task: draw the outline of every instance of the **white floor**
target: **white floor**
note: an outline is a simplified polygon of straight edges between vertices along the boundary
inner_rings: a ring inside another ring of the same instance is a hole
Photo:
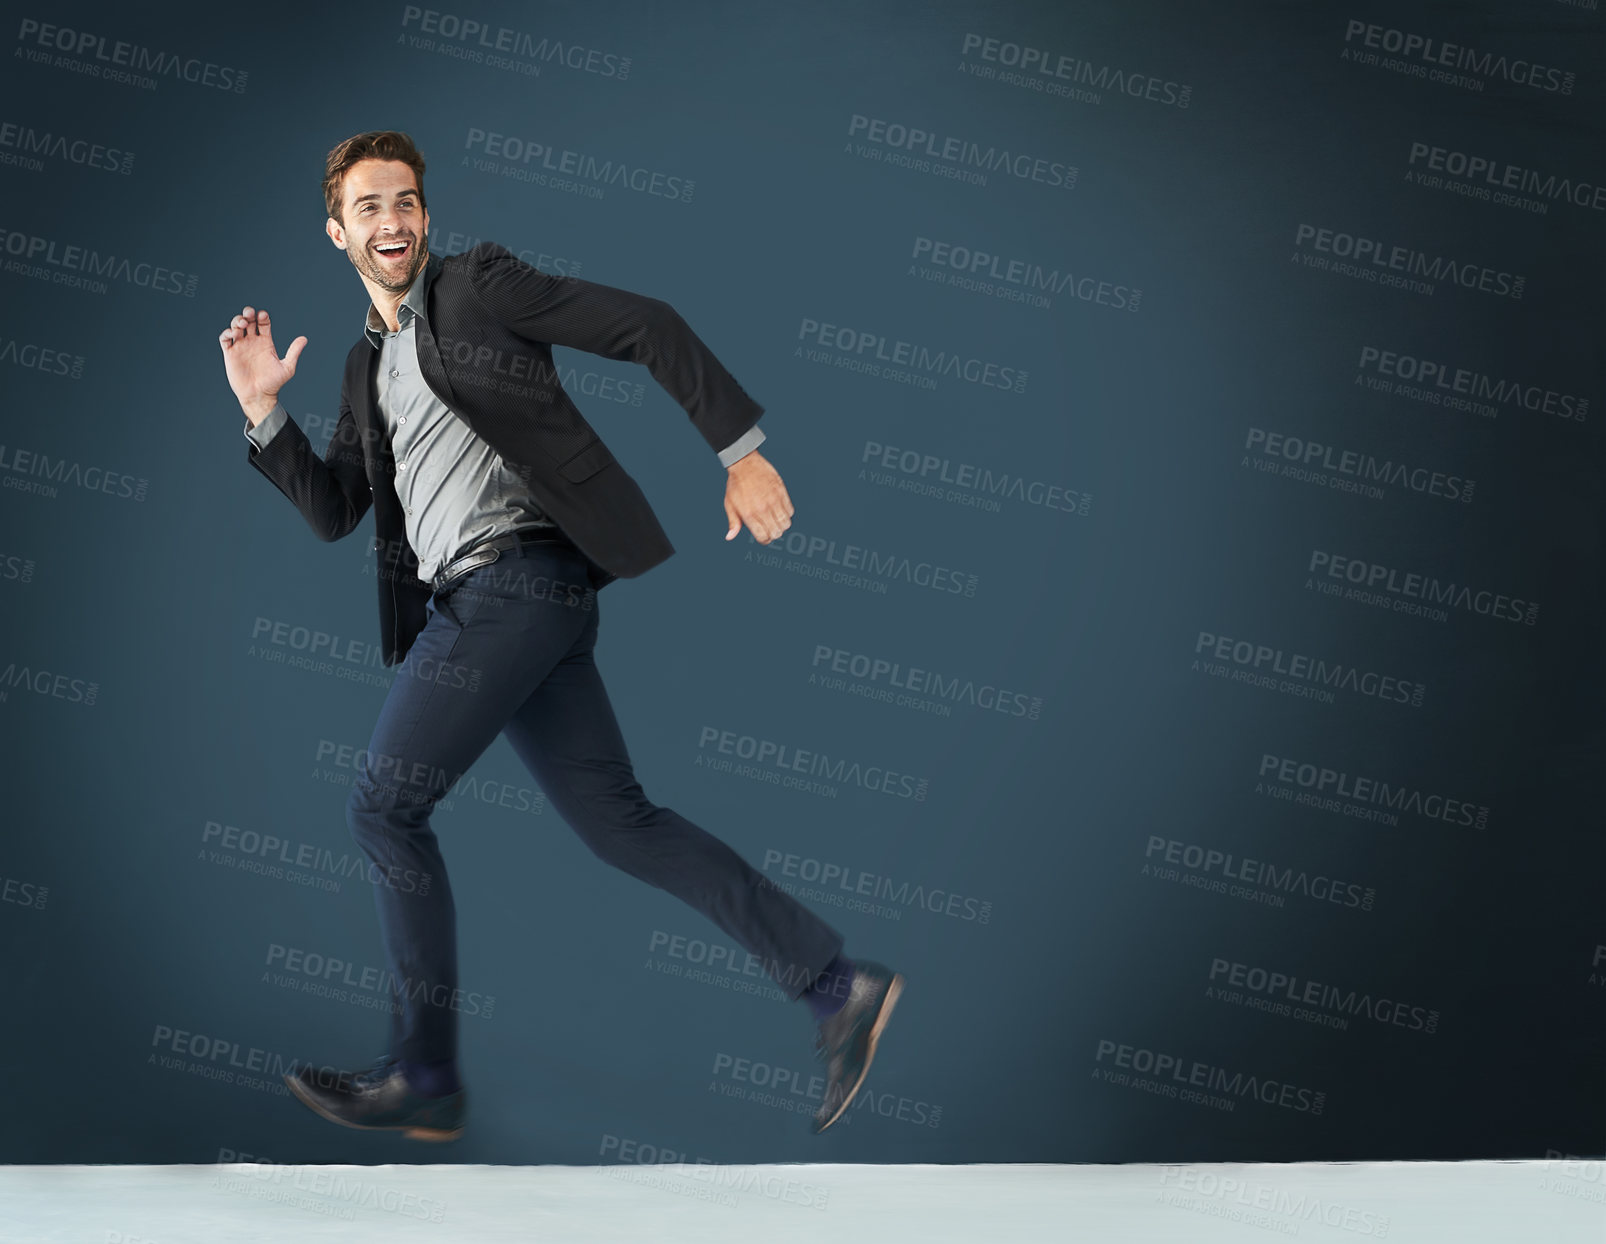
[[[734,1244],[851,1241],[879,1244],[1149,1242],[1267,1241],[1278,1236],[1310,1241],[1452,1242],[1458,1244],[1603,1244],[1606,1240],[1606,1172],[1601,1161],[1161,1166],[637,1166],[576,1167],[219,1165],[215,1166],[0,1166],[0,1239],[9,1244],[221,1244],[225,1242],[509,1241]]]

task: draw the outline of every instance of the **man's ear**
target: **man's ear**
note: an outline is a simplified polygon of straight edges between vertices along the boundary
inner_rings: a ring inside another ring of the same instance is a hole
[[[344,229],[332,216],[326,219],[326,231],[331,240],[339,249],[346,250],[347,246]]]

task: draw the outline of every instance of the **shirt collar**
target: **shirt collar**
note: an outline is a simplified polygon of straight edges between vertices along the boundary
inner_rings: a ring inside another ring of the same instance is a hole
[[[431,266],[426,264],[414,280],[398,307],[398,324],[404,331],[414,316],[424,317],[426,288]],[[383,335],[389,331],[374,305],[370,302],[365,322],[365,334],[375,350],[381,348]]]

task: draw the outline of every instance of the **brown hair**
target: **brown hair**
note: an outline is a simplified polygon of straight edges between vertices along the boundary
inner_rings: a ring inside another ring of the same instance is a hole
[[[364,159],[396,160],[405,163],[414,170],[420,207],[427,210],[423,187],[425,161],[408,134],[398,131],[370,131],[355,135],[341,142],[328,153],[322,186],[328,215],[343,225],[342,200],[345,175],[352,166]]]

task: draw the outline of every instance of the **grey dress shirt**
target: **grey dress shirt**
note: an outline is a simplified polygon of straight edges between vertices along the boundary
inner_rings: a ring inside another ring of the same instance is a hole
[[[376,389],[377,406],[386,427],[396,465],[395,487],[404,511],[408,540],[419,561],[418,575],[427,582],[440,568],[484,540],[527,528],[554,527],[515,472],[506,467],[500,455],[447,407],[423,380],[418,364],[414,321],[425,314],[425,269],[421,269],[397,310],[399,330],[391,332],[370,302],[364,334],[380,355]],[[281,402],[255,427],[246,422],[245,436],[262,449],[290,418]],[[755,425],[717,455],[726,468],[765,441],[765,434]]]

